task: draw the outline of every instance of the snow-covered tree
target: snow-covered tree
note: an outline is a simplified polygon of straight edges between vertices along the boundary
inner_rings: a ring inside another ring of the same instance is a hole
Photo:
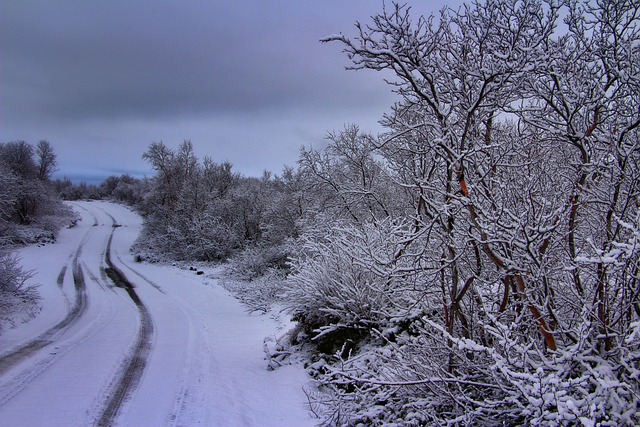
[[[14,141],[0,145],[0,332],[4,328],[29,319],[37,312],[39,297],[35,286],[29,282],[32,273],[21,268],[19,257],[11,252],[12,245],[23,244],[54,240],[61,228],[70,224],[73,217],[71,210],[62,204],[50,183],[40,179],[35,158],[36,152],[31,145],[23,141]],[[47,142],[46,152],[50,162],[56,159],[51,147]],[[44,144],[38,144],[39,149],[44,148]],[[44,172],[52,170],[50,165]]]
[[[378,159],[373,155],[376,146],[374,137],[360,132],[358,126],[350,125],[340,132],[328,134],[327,145],[323,150],[302,148],[299,163],[299,171],[303,178],[306,192],[314,199],[315,209],[320,212],[330,213],[338,217],[344,217],[359,223],[376,221],[390,216],[397,207],[401,207],[400,197],[391,191],[390,181]]]
[[[58,230],[70,216],[70,210],[64,207],[50,184],[44,180],[39,179],[38,166],[34,158],[38,154],[34,147],[24,141],[13,141],[0,145],[0,179],[5,184],[0,192],[0,205],[2,210],[0,219],[12,224],[29,225],[39,228],[47,234],[47,238],[54,238]],[[3,236],[21,242],[32,240],[30,236],[20,237],[8,232]],[[47,144],[47,155],[55,160],[55,155],[51,146]]]
[[[51,144],[46,140],[40,140],[36,146],[35,151],[37,163],[37,178],[44,181],[50,180],[51,174],[57,170],[57,157]]]
[[[24,141],[20,140],[18,141],[12,141],[4,144],[0,144],[0,158],[11,170],[16,175],[24,179],[30,179],[37,176],[37,167],[33,158],[34,154],[34,147]]]
[[[474,2],[457,10],[443,9],[438,17],[414,17],[409,7],[390,4],[367,25],[357,24],[357,36],[335,35],[324,41],[341,43],[356,69],[383,71],[400,100],[383,119],[387,133],[361,142],[386,177],[384,190],[367,199],[354,189],[344,151],[303,152],[302,162],[325,185],[324,194],[333,194],[333,206],[343,206],[341,231],[307,230],[307,251],[297,259],[289,282],[292,311],[313,329],[310,336],[318,339],[345,325],[356,326],[381,347],[325,368],[325,382],[342,396],[352,418],[340,422],[348,425],[394,419],[371,408],[371,401],[387,402],[402,420],[411,415],[416,423],[483,424],[532,422],[553,425],[572,423],[634,424],[640,421],[637,371],[639,306],[637,253],[633,250],[640,198],[639,151],[640,103],[640,6],[634,1],[578,1],[501,0]],[[390,234],[378,215],[367,215],[369,200],[384,200],[383,194],[402,194],[402,206],[387,210],[392,224],[399,226]],[[376,306],[373,322],[360,309]]]
[[[265,231],[270,230],[268,240],[274,245],[279,244],[294,232],[295,220],[285,225],[275,216],[268,213],[274,212],[276,200],[284,201],[286,188],[267,174],[261,179],[244,177],[232,171],[232,165],[227,162],[219,164],[209,158],[199,161],[195,155],[193,146],[190,141],[184,141],[176,152],[162,143],[152,143],[142,157],[149,161],[157,172],[153,180],[153,188],[139,205],[146,216],[145,228],[137,249],[149,246],[152,252],[163,253],[181,260],[217,261],[226,259],[249,247],[253,250],[263,247]],[[264,251],[264,259],[273,258],[265,264],[283,264],[283,255],[276,255],[281,251],[270,248]],[[280,205],[278,209],[286,210],[286,205]],[[292,230],[286,231],[288,225]]]

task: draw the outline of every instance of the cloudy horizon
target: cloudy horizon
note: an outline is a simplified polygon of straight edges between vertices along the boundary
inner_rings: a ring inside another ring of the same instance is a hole
[[[265,168],[277,174],[286,165],[295,165],[301,146],[322,144],[326,134],[353,123],[370,132],[379,132],[377,122],[396,99],[380,74],[370,71],[346,72],[349,61],[339,44],[321,44],[320,39],[334,33],[355,34],[355,21],[368,22],[370,16],[382,10],[382,3],[363,0],[344,2],[336,0],[310,3],[291,0],[274,2],[190,1],[183,2],[149,1],[96,3],[67,0],[60,2],[7,0],[0,8],[0,143],[23,139],[32,144],[46,138],[57,152],[60,169],[56,176],[97,183],[109,175],[127,173],[140,177],[153,173],[141,157],[150,143],[159,141],[176,148],[184,139],[191,140],[199,157],[210,156],[215,162],[230,161],[236,171],[248,176],[259,176]],[[437,12],[444,2],[421,5],[420,13]]]

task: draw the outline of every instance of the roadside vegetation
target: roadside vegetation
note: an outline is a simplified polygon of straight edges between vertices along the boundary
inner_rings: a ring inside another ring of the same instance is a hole
[[[145,230],[133,249],[140,261],[228,262],[232,274],[246,284],[230,286],[256,311],[275,303],[286,308],[299,326],[267,347],[273,367],[302,356],[318,386],[308,391],[312,410],[330,425],[639,425],[640,413],[640,6],[634,0],[581,2],[495,0],[476,2],[431,16],[415,16],[407,5],[388,4],[366,23],[357,23],[355,36],[337,35],[323,41],[342,45],[355,70],[383,71],[398,100],[381,120],[387,131],[379,135],[364,134],[355,124],[328,135],[325,148],[302,148],[298,164],[277,175],[267,172],[260,178],[244,177],[232,170],[232,164],[197,158],[192,142],[185,140],[175,149],[154,141],[143,155],[157,173],[151,178],[111,177],[100,186],[77,189],[57,183],[65,197],[109,197],[135,206],[145,218]]]
[[[19,257],[12,252],[13,248],[28,244],[44,244],[55,241],[60,228],[74,224],[74,213],[62,203],[51,183],[50,179],[57,166],[56,156],[50,143],[43,139],[34,146],[23,141],[12,141],[0,145],[0,332],[4,328],[29,319],[39,310],[37,288],[27,281],[33,277],[32,272],[26,271],[21,267]]]

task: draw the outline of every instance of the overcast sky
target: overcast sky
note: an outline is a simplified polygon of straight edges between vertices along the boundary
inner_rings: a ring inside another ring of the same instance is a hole
[[[339,44],[320,44],[320,38],[337,33],[355,35],[355,21],[368,22],[370,16],[382,10],[382,0],[329,0],[245,1],[193,0],[171,1],[1,0],[0,5],[0,142],[24,140],[34,145],[40,138],[49,140],[58,154],[61,175],[94,183],[111,174],[129,173],[139,177],[152,172],[141,156],[151,142],[161,141],[174,148],[185,139],[191,140],[199,157],[209,156],[218,162],[229,160],[244,175],[259,176],[265,168],[279,174],[283,166],[296,164],[300,146],[320,145],[328,131],[339,130],[349,123],[357,123],[363,130],[378,132],[377,121],[395,100],[380,74],[370,71],[344,71],[349,61]],[[423,13],[437,12],[445,2],[438,0],[414,5],[414,10]]]

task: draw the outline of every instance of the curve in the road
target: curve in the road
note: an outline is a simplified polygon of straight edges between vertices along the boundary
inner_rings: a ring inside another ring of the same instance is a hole
[[[110,392],[108,393],[109,397],[103,410],[96,424],[102,426],[112,425],[124,401],[136,388],[144,371],[151,348],[154,330],[152,318],[148,310],[135,291],[134,287],[121,270],[114,265],[111,256],[111,245],[114,232],[118,226],[114,218],[110,215],[113,221],[113,229],[108,242],[105,257],[106,265],[105,272],[116,286],[124,289],[138,308],[140,316],[140,329],[131,354],[123,363],[122,373]]]
[[[95,227],[99,225],[97,217],[85,207],[77,203],[71,203],[69,204],[76,207],[79,209],[81,209],[86,212],[92,217],[94,221],[92,225],[93,226]]]

